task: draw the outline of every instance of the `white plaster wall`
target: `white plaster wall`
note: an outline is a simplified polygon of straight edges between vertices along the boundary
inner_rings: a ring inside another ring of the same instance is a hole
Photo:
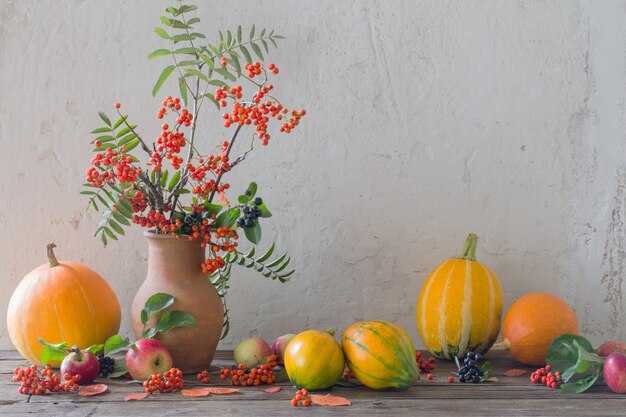
[[[196,0],[207,33],[239,24],[265,26],[289,37],[271,57],[282,68],[277,88],[284,102],[305,106],[309,113],[294,136],[276,137],[268,148],[258,150],[230,179],[234,189],[242,189],[254,177],[275,216],[264,223],[264,248],[274,239],[291,254],[298,271],[289,284],[281,285],[236,268],[229,302],[233,330],[221,347],[232,347],[237,340],[255,333],[267,338],[312,327],[345,327],[357,319],[386,318],[404,326],[418,342],[414,321],[416,297],[430,269],[459,251],[465,235],[472,230],[481,236],[478,258],[493,269],[501,279],[507,308],[515,298],[527,292],[553,291],[575,305],[584,333],[593,339],[626,338],[625,289],[626,173],[626,1],[300,1],[278,0],[261,2]],[[0,0],[0,348],[11,347],[4,320],[11,293],[25,273],[44,262],[45,244],[53,239],[59,245],[58,256],[85,262],[106,277],[120,298],[124,310],[123,333],[129,333],[129,306],[145,274],[147,249],[139,228],[131,229],[126,238],[105,248],[92,236],[98,219],[85,211],[86,199],[78,193],[90,157],[89,132],[98,125],[97,112],[120,100],[147,137],[156,134],[159,124],[154,117],[160,101],[149,93],[164,62],[144,58],[164,43],[151,32],[168,1]],[[226,135],[218,123],[201,125],[211,140]]]

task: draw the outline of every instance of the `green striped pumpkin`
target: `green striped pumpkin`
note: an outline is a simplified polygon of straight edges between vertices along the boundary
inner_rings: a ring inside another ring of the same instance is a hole
[[[287,345],[284,356],[285,369],[292,384],[299,389],[318,390],[330,388],[340,379],[345,367],[345,361],[341,348],[335,339],[327,332],[316,330],[307,330],[294,337]]]
[[[382,320],[359,322],[352,325],[344,331],[342,338],[342,347],[350,372],[364,385],[373,389],[396,389],[401,390],[410,387],[419,376],[419,370],[416,362],[414,345],[406,331],[400,327],[388,321]]]

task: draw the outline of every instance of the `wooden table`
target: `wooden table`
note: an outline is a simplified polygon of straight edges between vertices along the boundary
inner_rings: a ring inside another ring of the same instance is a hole
[[[502,377],[502,371],[513,368],[533,369],[521,366],[500,352],[489,353],[487,357],[492,363],[492,375],[500,378],[500,382],[475,384],[448,383],[447,378],[455,367],[453,363],[438,360],[433,381],[426,380],[425,374],[413,387],[405,391],[374,391],[359,385],[352,387],[335,387],[328,392],[352,400],[350,407],[332,407],[312,406],[308,408],[290,406],[290,400],[296,391],[288,382],[279,384],[283,390],[277,393],[266,393],[257,388],[244,388],[241,393],[225,396],[214,395],[198,398],[184,397],[178,393],[156,395],[144,400],[125,402],[124,397],[129,393],[140,392],[143,388],[123,380],[97,380],[108,385],[109,392],[99,396],[81,397],[73,393],[63,393],[40,396],[28,396],[17,393],[18,384],[11,381],[13,368],[26,365],[16,351],[0,351],[0,416],[26,416],[30,415],[71,417],[76,416],[205,416],[209,415],[230,416],[292,416],[296,415],[421,416],[437,417],[456,416],[626,416],[626,395],[613,394],[605,385],[596,385],[584,394],[567,395],[529,381],[529,374],[517,377]],[[232,352],[219,350],[213,365],[232,366]],[[191,374],[186,382],[186,387],[201,387]],[[211,383],[225,385],[218,377],[214,376]]]

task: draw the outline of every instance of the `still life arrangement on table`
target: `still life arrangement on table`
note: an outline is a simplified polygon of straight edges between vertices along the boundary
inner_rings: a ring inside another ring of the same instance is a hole
[[[150,59],[169,59],[152,90],[155,97],[170,78],[177,78],[178,93],[166,96],[155,115],[162,130],[156,140],[147,139],[117,102],[112,113],[99,112],[102,125],[92,131],[94,152],[82,192],[89,199],[88,206],[101,214],[95,234],[105,244],[126,234],[125,228],[134,224],[144,227],[149,250],[148,275],[137,293],[131,309],[134,341],[117,334],[122,319],[119,301],[103,277],[85,265],[70,261],[57,261],[54,243],[47,246],[48,261],[23,278],[12,296],[7,314],[9,334],[16,349],[33,365],[14,369],[13,380],[19,384],[19,393],[34,395],[68,391],[87,396],[108,393],[104,378],[127,378],[141,382],[142,388],[125,400],[139,400],[176,391],[190,397],[232,394],[253,386],[273,394],[283,389],[275,383],[289,381],[294,387],[292,406],[343,406],[352,404],[347,398],[313,392],[359,384],[375,390],[402,390],[413,386],[423,372],[432,381],[437,359],[456,361],[458,371],[444,377],[447,382],[497,383],[499,379],[484,356],[491,348],[506,349],[521,364],[540,367],[531,374],[529,383],[539,383],[569,393],[580,393],[602,378],[613,392],[626,394],[626,343],[608,341],[596,350],[580,333],[575,310],[556,295],[544,292],[525,295],[513,304],[501,322],[503,306],[501,286],[494,272],[476,260],[477,235],[468,235],[460,256],[441,263],[425,280],[416,307],[416,323],[421,339],[432,356],[426,360],[403,328],[383,319],[355,323],[336,335],[334,329],[304,331],[277,337],[271,345],[258,336],[240,341],[234,351],[235,368],[210,369],[219,340],[230,331],[226,301],[232,265],[247,267],[272,280],[286,283],[294,272],[287,253],[277,252],[274,244],[260,251],[261,220],[272,215],[253,180],[231,201],[228,174],[254,150],[275,142],[274,129],[285,135],[296,129],[307,111],[287,107],[278,100],[271,80],[280,73],[278,65],[265,62],[267,54],[284,38],[274,32],[254,27],[221,32],[212,44],[195,27],[201,20],[192,15],[197,6],[181,4],[168,8],[155,32],[168,46],[150,53]],[[225,137],[207,151],[209,137],[220,137],[215,127],[202,125],[202,115],[216,108],[222,111]],[[525,374],[525,370],[512,369],[498,374],[511,378]],[[238,247],[241,234],[253,245],[245,252]],[[195,376],[192,384],[182,376],[191,373]],[[503,342],[495,343],[502,329]]]

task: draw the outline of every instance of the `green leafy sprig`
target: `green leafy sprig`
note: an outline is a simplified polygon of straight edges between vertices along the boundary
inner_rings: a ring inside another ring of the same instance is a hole
[[[178,310],[171,310],[161,314],[153,327],[148,327],[149,320],[154,317],[157,313],[161,312],[174,304],[176,298],[171,295],[166,293],[155,293],[146,300],[144,307],[140,314],[140,318],[143,325],[142,338],[152,338],[160,332],[166,332],[174,328],[184,326],[196,326],[196,319],[189,313]]]
[[[561,392],[568,393],[580,393],[585,391],[593,385],[603,374],[603,367],[605,359],[595,353],[591,344],[588,340],[581,336],[569,334],[565,334],[555,338],[550,345],[546,357],[546,363],[550,365],[554,371],[559,371],[564,384],[560,385]]]

